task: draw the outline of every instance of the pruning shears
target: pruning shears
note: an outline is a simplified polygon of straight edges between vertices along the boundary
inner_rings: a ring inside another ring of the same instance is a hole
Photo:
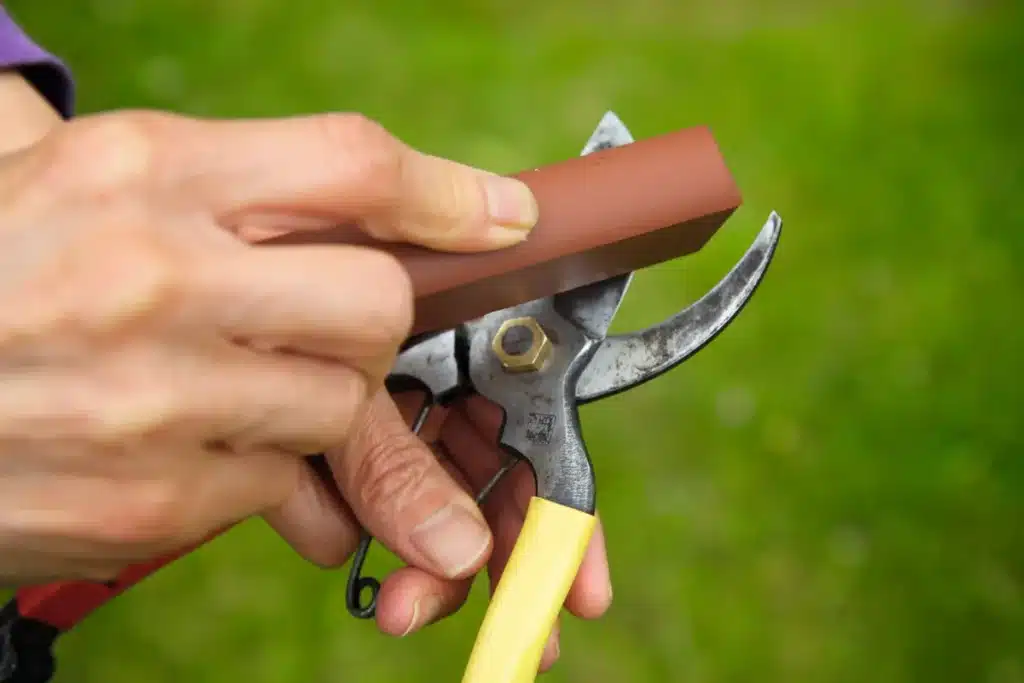
[[[390,392],[421,391],[426,397],[412,429],[419,432],[432,408],[475,393],[502,407],[504,417],[497,441],[510,460],[476,496],[479,503],[516,463],[528,463],[537,482],[520,535],[490,602],[466,669],[462,683],[528,683],[535,679],[544,646],[575,577],[595,526],[596,489],[594,469],[581,433],[578,406],[634,388],[682,363],[718,335],[742,310],[765,275],[781,234],[782,220],[774,211],[742,258],[716,286],[688,308],[642,331],[619,335],[607,334],[634,275],[630,273],[488,314],[458,327],[412,340],[400,353],[385,384]],[[103,604],[175,558],[167,558],[131,568],[110,584],[71,582],[24,588],[0,611],[0,683],[47,683],[54,671],[52,648],[55,638]],[[379,582],[359,575],[372,538],[365,531],[352,565],[347,590],[349,612],[362,619],[373,616]],[[633,139],[621,121],[610,112],[604,116],[581,154],[632,143]],[[371,594],[368,606],[360,601],[367,588]]]

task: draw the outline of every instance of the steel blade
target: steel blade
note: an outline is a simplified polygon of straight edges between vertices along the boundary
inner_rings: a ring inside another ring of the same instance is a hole
[[[581,157],[598,150],[625,145],[634,142],[632,135],[620,118],[613,111],[608,111],[603,116],[581,152]]]
[[[658,324],[641,331],[606,338],[577,382],[577,403],[582,404],[612,395],[634,387],[662,374],[685,360],[702,348],[734,320],[754,293],[769,266],[781,233],[782,218],[774,211],[749,249],[728,274],[706,295],[683,311]]]
[[[553,296],[554,305],[559,314],[583,329],[591,338],[598,339],[604,338],[632,280],[631,272]],[[613,111],[608,111],[603,116],[582,151],[581,157],[596,151],[631,144],[635,139],[622,121]]]

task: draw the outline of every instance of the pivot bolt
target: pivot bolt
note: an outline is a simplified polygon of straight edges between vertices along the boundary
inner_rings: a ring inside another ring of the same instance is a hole
[[[541,326],[531,316],[507,320],[501,325],[492,342],[492,349],[505,370],[511,372],[530,372],[540,370],[551,354],[552,348],[550,341]]]

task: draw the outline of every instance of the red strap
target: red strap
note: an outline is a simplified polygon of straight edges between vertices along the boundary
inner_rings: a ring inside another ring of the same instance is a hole
[[[102,605],[127,590],[158,570],[216,537],[220,532],[201,542],[170,555],[147,562],[129,566],[115,579],[107,583],[80,581],[57,582],[36,586],[25,587],[17,591],[16,596],[20,616],[48,624],[63,632],[71,629]]]

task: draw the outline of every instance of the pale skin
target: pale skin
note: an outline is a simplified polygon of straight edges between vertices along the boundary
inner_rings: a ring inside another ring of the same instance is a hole
[[[61,122],[61,117],[17,71],[0,69],[0,154],[16,150],[39,140],[50,130]]]
[[[475,575],[486,568],[493,590],[517,537],[533,482],[527,467],[517,468],[479,509],[472,496],[500,465],[494,438],[500,416],[495,406],[474,399],[435,415],[420,439],[406,426],[421,397],[389,397],[381,383],[412,323],[412,289],[402,266],[379,251],[339,247],[256,247],[253,239],[352,220],[380,239],[405,241],[440,250],[473,251],[502,248],[527,237],[537,209],[522,184],[412,149],[375,123],[357,115],[321,115],[257,121],[209,121],[153,112],[117,112],[64,121],[14,72],[0,72],[0,581],[10,585],[71,578],[108,579],[128,564],[184,547],[235,521],[261,516],[302,556],[322,567],[339,567],[354,553],[362,525],[408,565],[384,579],[375,619],[384,633],[404,636],[459,610]],[[602,531],[599,526],[564,607],[579,618],[598,619],[610,606],[611,587]],[[302,456],[326,451],[334,481],[318,478]],[[557,628],[548,643],[540,669],[548,670],[559,657]],[[436,441],[448,456],[439,459],[429,444]]]

